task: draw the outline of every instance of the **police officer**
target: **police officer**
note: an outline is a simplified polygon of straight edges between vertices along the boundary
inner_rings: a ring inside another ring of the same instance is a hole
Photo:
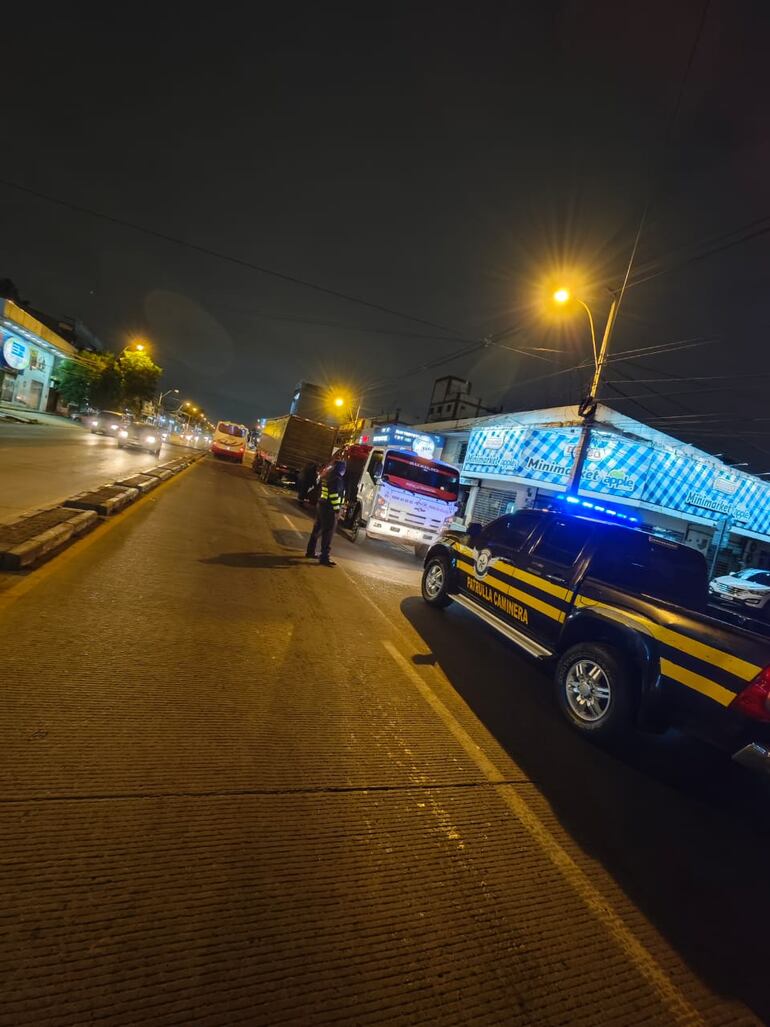
[[[344,477],[346,470],[346,462],[338,459],[328,471],[322,474],[320,485],[320,495],[316,508],[316,517],[308,543],[306,554],[307,558],[315,558],[317,541],[320,533],[321,541],[320,565],[335,566],[335,562],[330,559],[330,550],[339,512],[344,496]]]

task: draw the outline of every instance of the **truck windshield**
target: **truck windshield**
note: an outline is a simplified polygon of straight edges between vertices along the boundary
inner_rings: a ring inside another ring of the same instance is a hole
[[[388,453],[385,458],[382,479],[393,485],[450,502],[457,501],[459,490],[459,476],[457,471],[450,467],[436,462],[405,454]]]

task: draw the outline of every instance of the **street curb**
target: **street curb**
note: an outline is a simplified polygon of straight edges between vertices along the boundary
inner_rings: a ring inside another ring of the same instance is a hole
[[[63,522],[47,529],[32,538],[0,552],[0,568],[7,570],[21,570],[40,560],[43,556],[71,541],[73,537],[81,535],[95,527],[98,521],[98,514],[91,510],[83,510]],[[66,509],[62,507],[55,507],[51,510]]]
[[[64,502],[63,507],[69,508],[94,511],[101,516],[110,516],[138,498],[139,490],[133,487],[127,487],[119,485],[108,485],[100,488],[79,493]]]
[[[141,472],[130,476],[116,480],[115,485],[138,490],[142,495],[157,487],[160,483],[159,479]]]
[[[0,525],[0,533],[3,527],[17,527],[39,515],[61,511],[63,522],[47,528],[30,538],[4,549],[0,541],[0,569],[14,571],[30,568],[52,552],[57,551],[84,533],[109,519],[164,482],[169,480],[204,457],[203,453],[187,457],[181,457],[162,465],[147,469],[132,476],[79,493],[56,506],[32,512],[21,517],[9,525]]]

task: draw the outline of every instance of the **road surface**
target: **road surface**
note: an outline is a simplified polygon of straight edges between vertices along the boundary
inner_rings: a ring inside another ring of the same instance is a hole
[[[303,559],[308,519],[298,507],[240,467],[206,460],[188,470],[49,565],[0,591],[4,715],[0,721],[0,964],[4,972],[0,1011],[2,1025],[159,1024],[748,1024],[770,1015],[764,924],[770,921],[767,796],[762,787],[716,753],[676,736],[630,742],[621,754],[604,752],[572,734],[551,709],[544,673],[459,607],[434,612],[418,599],[415,558],[381,546],[335,540],[335,570]]]
[[[81,426],[62,419],[61,424],[17,424],[0,422],[0,524],[28,511],[56,504],[79,492],[101,485],[172,458],[180,453],[179,447],[164,445],[160,458],[138,451],[118,449],[114,438],[92,434]]]

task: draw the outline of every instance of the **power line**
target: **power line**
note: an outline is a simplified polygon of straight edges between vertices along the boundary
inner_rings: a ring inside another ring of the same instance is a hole
[[[109,214],[23,186],[15,182],[0,178],[0,185],[37,198],[58,206],[108,222],[236,265],[282,281],[400,318],[441,330],[456,338],[462,338],[461,334],[447,326],[336,290],[233,256]]]

